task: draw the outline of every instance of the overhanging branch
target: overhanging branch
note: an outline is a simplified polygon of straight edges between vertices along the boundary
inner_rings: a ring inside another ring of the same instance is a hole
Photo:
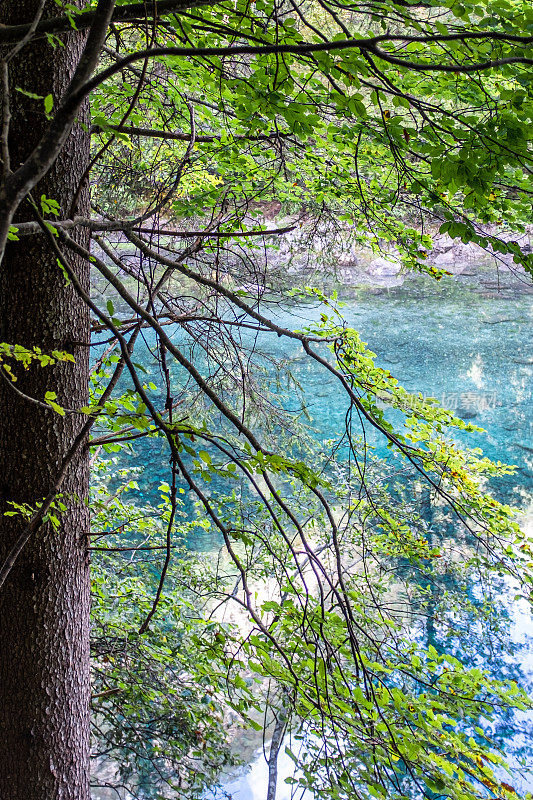
[[[120,6],[114,10],[111,22],[128,22],[137,20],[154,19],[154,7],[157,17],[170,13],[177,13],[181,10],[206,5],[215,5],[218,0],[158,0],[157,4],[141,2]],[[43,20],[36,26],[34,36],[43,36],[47,34],[57,35],[85,30],[92,25],[96,17],[96,9],[89,11],[82,12],[72,17],[75,24],[75,29],[70,17],[65,15],[58,16]],[[30,30],[30,24],[21,24],[17,25],[0,26],[0,44],[6,44],[17,43],[27,35]]]
[[[91,133],[112,131],[145,138],[158,138],[168,140],[189,142],[191,138],[190,133],[169,131],[132,126],[110,125],[103,126],[96,123],[91,127]],[[294,135],[290,132],[282,132],[276,131],[271,133],[252,135],[243,134],[234,136],[234,139],[240,141],[275,141],[276,139],[285,138]],[[207,143],[220,142],[221,136],[200,134],[195,137],[195,143]]]
[[[104,221],[81,217],[74,217],[73,219],[63,220],[45,220],[48,225],[66,231],[78,227],[88,228],[93,232],[121,232],[134,229],[135,233],[147,233],[153,235],[155,231],[158,236],[166,236],[178,238],[225,239],[281,235],[291,232],[297,227],[296,223],[278,228],[241,230],[192,230],[184,231],[160,228],[155,229],[139,227],[134,220]],[[18,237],[43,233],[41,228],[36,222],[23,222],[16,226]]]

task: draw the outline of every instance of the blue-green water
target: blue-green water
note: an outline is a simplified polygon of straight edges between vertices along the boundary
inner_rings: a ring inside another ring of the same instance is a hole
[[[516,475],[501,480],[494,488],[498,495],[526,509],[531,501],[533,485],[533,344],[531,333],[533,306],[530,297],[483,297],[469,289],[455,286],[448,290],[433,291],[396,289],[379,295],[364,295],[349,301],[341,311],[347,322],[358,330],[371,349],[378,354],[378,363],[388,369],[410,390],[435,397],[459,415],[486,429],[486,433],[467,434],[463,439],[468,445],[480,447],[490,458],[517,465]],[[306,390],[309,410],[318,429],[326,437],[337,437],[344,427],[345,404],[341,401],[334,381],[319,373],[303,356],[292,366]],[[533,762],[532,717],[520,713],[498,727],[503,748],[517,769],[511,780],[521,790],[533,790],[533,777],[520,767],[514,756],[519,754],[531,766]],[[512,640],[522,646],[517,657],[507,659],[501,671],[521,679],[531,686],[533,682],[533,627],[529,610],[524,605],[514,606],[510,603],[509,627]],[[246,770],[228,780],[225,788],[234,800],[264,800],[268,771],[261,749]],[[282,778],[292,774],[292,761],[281,753],[277,800],[290,800],[291,788],[283,784]],[[316,320],[323,309],[306,307],[283,315],[283,323],[288,326],[293,316]],[[297,355],[297,348],[289,347],[285,353]]]
[[[436,398],[458,415],[486,429],[486,434],[469,434],[464,441],[473,446],[480,446],[489,457],[517,465],[519,471],[506,489],[532,486],[533,473],[533,342],[531,336],[533,308],[530,298],[510,300],[482,298],[473,293],[461,293],[448,297],[445,292],[428,297],[411,291],[397,289],[378,296],[368,295],[349,302],[340,310],[347,323],[358,330],[368,345],[378,356],[378,363],[389,370],[408,390]],[[302,352],[291,368],[305,388],[308,409],[316,426],[324,436],[334,438],[343,430],[346,407],[334,378],[319,370]],[[281,320],[287,327],[317,319],[324,309],[306,307],[283,314]],[[285,354],[299,356],[299,345],[285,346]]]
[[[533,304],[530,295],[511,298],[483,297],[471,290],[455,286],[430,293],[423,283],[409,289],[398,288],[376,295],[367,292],[345,302],[341,312],[347,323],[358,330],[371,349],[378,355],[377,362],[388,369],[407,390],[436,398],[458,415],[486,429],[486,433],[469,434],[463,441],[473,447],[481,447],[490,458],[517,465],[516,475],[502,482],[500,489],[507,499],[523,504],[523,495],[533,484],[533,345],[531,334]],[[287,359],[292,373],[302,386],[311,425],[319,438],[337,438],[344,431],[347,402],[334,378],[306,356],[298,342],[262,334],[259,347],[277,359]],[[137,444],[140,488],[144,499],[153,499],[161,480],[168,480],[168,453],[165,441],[152,440],[148,445]],[[288,328],[302,328],[319,318],[325,309],[317,304],[275,310],[275,321]],[[375,436],[374,441],[380,455],[385,455],[384,442]],[[292,405],[285,395],[284,408],[300,407],[296,396]],[[136,360],[150,361],[142,347]],[[161,386],[161,379],[153,372],[149,377]],[[175,334],[183,344],[183,334]],[[250,343],[244,337],[243,347]]]
[[[348,324],[356,328],[378,357],[377,362],[386,368],[409,390],[436,398],[459,415],[486,429],[486,433],[464,434],[462,440],[470,446],[481,447],[490,458],[517,465],[514,476],[503,478],[493,487],[499,497],[527,509],[533,494],[533,346],[531,334],[533,307],[531,295],[524,294],[511,297],[483,296],[470,288],[456,284],[438,288],[422,281],[405,288],[401,287],[376,294],[366,291],[348,298],[341,312]],[[318,438],[331,439],[341,436],[344,430],[347,403],[334,379],[307,358],[298,343],[268,335],[263,337],[261,347],[277,359],[288,359],[292,372],[301,385],[311,423]],[[153,498],[161,481],[168,479],[168,452],[164,442],[156,440],[136,447],[140,491],[145,501]],[[262,755],[252,761],[249,771],[228,780],[226,788],[235,800],[264,800],[266,775]],[[524,645],[519,657],[526,681],[533,681],[533,630],[527,608],[510,608],[511,637]],[[276,311],[276,321],[286,327],[301,328],[319,318],[325,308],[306,304]],[[523,747],[528,760],[533,761],[533,746],[529,740],[532,719],[517,716],[508,727],[506,741],[507,752]],[[282,766],[277,800],[288,800],[291,791],[280,782],[290,766]],[[218,543],[207,535],[203,540],[189,543],[206,550]],[[516,779],[524,788],[533,789],[533,782],[525,777]],[[378,454],[385,455],[385,443],[373,438]],[[511,658],[505,665],[505,672],[514,671]],[[290,397],[283,399],[284,408],[291,408]],[[295,397],[294,411],[300,406]]]

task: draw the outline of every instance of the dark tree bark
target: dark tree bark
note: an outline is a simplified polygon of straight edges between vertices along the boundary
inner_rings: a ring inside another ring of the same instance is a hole
[[[29,539],[0,592],[0,798],[8,800],[89,800],[89,570],[87,544],[88,524],[88,453],[85,445],[71,464],[60,491],[67,510],[61,517],[59,531],[46,523]],[[87,405],[89,321],[88,311],[65,280],[45,236],[37,234],[9,244],[0,272],[0,340],[49,351],[57,349],[73,353],[76,362],[49,367],[32,366],[28,371],[17,369],[16,389],[41,400],[47,390],[57,392],[58,403],[72,410]],[[79,414],[58,415],[19,397],[4,379],[0,384],[0,564],[25,525],[19,517],[3,517],[11,502],[35,505],[53,488],[61,463],[85,419]],[[70,33],[60,48],[43,41],[24,48],[10,64],[11,123],[9,140],[12,169],[16,169],[31,151],[47,126],[43,100],[32,100],[14,87],[42,96],[52,94],[57,101],[66,88],[81,53],[84,35]],[[88,108],[84,107],[61,155],[32,194],[37,199],[44,194],[60,203],[62,216],[66,218],[89,159],[89,135],[79,122],[88,122]],[[3,0],[0,9],[0,23],[11,24],[31,21],[39,5],[38,0]],[[89,270],[87,262],[70,257],[84,287],[89,288]],[[88,188],[84,187],[77,202],[77,213],[88,215]],[[16,221],[34,219],[27,201],[17,210]],[[44,17],[57,15],[57,4],[47,0]],[[78,241],[87,247],[87,233],[78,232]]]

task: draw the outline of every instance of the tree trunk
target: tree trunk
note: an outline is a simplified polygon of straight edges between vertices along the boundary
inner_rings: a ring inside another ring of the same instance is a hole
[[[0,798],[7,800],[89,800],[89,570],[87,544],[88,524],[88,453],[85,445],[73,462],[61,489],[67,511],[60,516],[59,530],[46,523],[27,543],[0,592]],[[56,349],[72,352],[76,361],[49,367],[32,366],[27,370],[17,369],[16,389],[42,401],[46,391],[56,391],[59,404],[73,410],[88,404],[89,313],[66,282],[44,235],[35,235],[10,243],[0,270],[0,340],[47,352]],[[25,524],[18,516],[2,516],[11,502],[35,505],[51,490],[64,457],[84,420],[79,413],[60,415],[21,398],[5,380],[0,381],[0,564],[4,559]],[[83,43],[82,34],[68,33],[62,46],[53,47],[45,39],[24,48],[10,65],[11,107],[10,149],[12,169],[29,155],[47,124],[43,101],[29,98],[14,87],[45,97],[51,93],[56,101],[66,87],[76,65]],[[89,136],[79,123],[89,115],[85,106],[60,157],[32,194],[38,200],[43,194],[61,204],[62,215],[67,216],[89,158]],[[0,22],[5,24],[31,21],[38,7],[38,0],[2,0]],[[84,287],[89,285],[88,264],[70,257]],[[83,188],[77,207],[78,213],[88,215],[88,187]],[[29,205],[23,203],[16,216],[17,221],[33,219]],[[55,0],[46,0],[45,17],[58,13]],[[79,242],[87,246],[86,233],[79,233]]]

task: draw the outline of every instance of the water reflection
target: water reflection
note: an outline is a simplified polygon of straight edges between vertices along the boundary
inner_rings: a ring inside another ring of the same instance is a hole
[[[487,433],[468,435],[468,445],[482,447],[490,458],[516,464],[518,468],[514,476],[497,479],[495,489],[499,496],[524,508],[531,497],[533,472],[533,352],[530,336],[531,299],[480,298],[476,295],[448,298],[444,295],[430,300],[397,290],[378,298],[366,296],[363,303],[351,302],[343,310],[344,317],[359,330],[371,349],[380,355],[379,362],[414,391],[436,398],[458,415],[487,429]],[[499,679],[512,679],[533,691],[533,625],[529,606],[524,600],[515,601],[513,586],[503,584],[500,626],[489,639],[480,637],[474,619],[470,619],[471,653],[456,652],[457,657],[487,668]],[[512,776],[501,776],[522,791],[533,790],[533,718],[531,713],[508,713],[485,727],[494,737],[514,768]],[[313,419],[323,438],[334,437],[343,428],[344,410],[337,402],[336,388],[304,360],[297,359],[292,366],[306,390]],[[265,800],[268,770],[261,747],[247,772],[225,782],[223,788],[233,800]],[[440,650],[450,648],[451,642],[442,639],[436,612],[437,600],[443,587],[434,582],[432,586],[434,611],[430,597],[425,624],[418,627],[418,638]],[[288,800],[294,796],[290,786],[283,784],[283,778],[293,775],[293,761],[285,755],[280,755],[278,800]],[[477,586],[470,586],[468,592],[471,602],[482,604],[484,599]],[[533,505],[525,513],[527,525],[532,525],[533,509]],[[308,318],[316,318],[319,312],[307,308]],[[283,324],[290,324],[288,314]],[[428,505],[425,516],[432,512]]]
[[[525,507],[531,495],[533,472],[533,351],[529,336],[532,307],[530,298],[482,297],[474,292],[434,292],[428,295],[422,285],[418,293],[399,288],[380,295],[362,294],[348,301],[342,312],[348,323],[357,328],[371,349],[379,354],[378,363],[388,368],[408,390],[436,398],[461,417],[487,429],[488,433],[468,434],[468,446],[481,447],[490,458],[518,465],[516,475],[497,478],[494,488],[499,498]],[[526,685],[533,681],[532,623],[527,605],[514,601],[512,587],[502,586],[501,628],[481,645],[474,617],[470,620],[472,652],[456,654],[489,666],[497,678],[512,678]],[[339,397],[335,382],[302,356],[297,344],[266,336],[266,350],[277,359],[285,359],[304,391],[312,425],[320,439],[336,438],[344,428],[346,405]],[[519,759],[533,760],[531,715],[513,714],[499,719],[491,730],[516,767],[515,782],[523,788],[533,789],[533,781],[523,772]],[[268,769],[261,748],[247,770],[228,778],[213,797],[230,797],[234,800],[265,800]],[[168,455],[164,441],[156,439],[137,447],[138,463],[144,466],[138,482],[144,500],[153,499],[158,485],[167,477]],[[431,587],[427,621],[416,630],[419,638],[439,649],[451,647],[439,628],[437,608],[442,586],[435,582]],[[320,316],[321,308],[306,306],[279,312],[278,321],[288,327],[301,327]],[[284,752],[280,753],[278,800],[290,800],[291,788],[283,783],[283,778],[292,774],[293,761]],[[215,542],[208,532],[203,539],[189,543],[196,549],[211,550]],[[484,602],[478,586],[467,587],[472,604]],[[386,456],[386,449],[376,438],[370,440],[379,456]],[[246,744],[252,752],[259,741],[250,740]],[[433,512],[429,503],[425,519]]]

